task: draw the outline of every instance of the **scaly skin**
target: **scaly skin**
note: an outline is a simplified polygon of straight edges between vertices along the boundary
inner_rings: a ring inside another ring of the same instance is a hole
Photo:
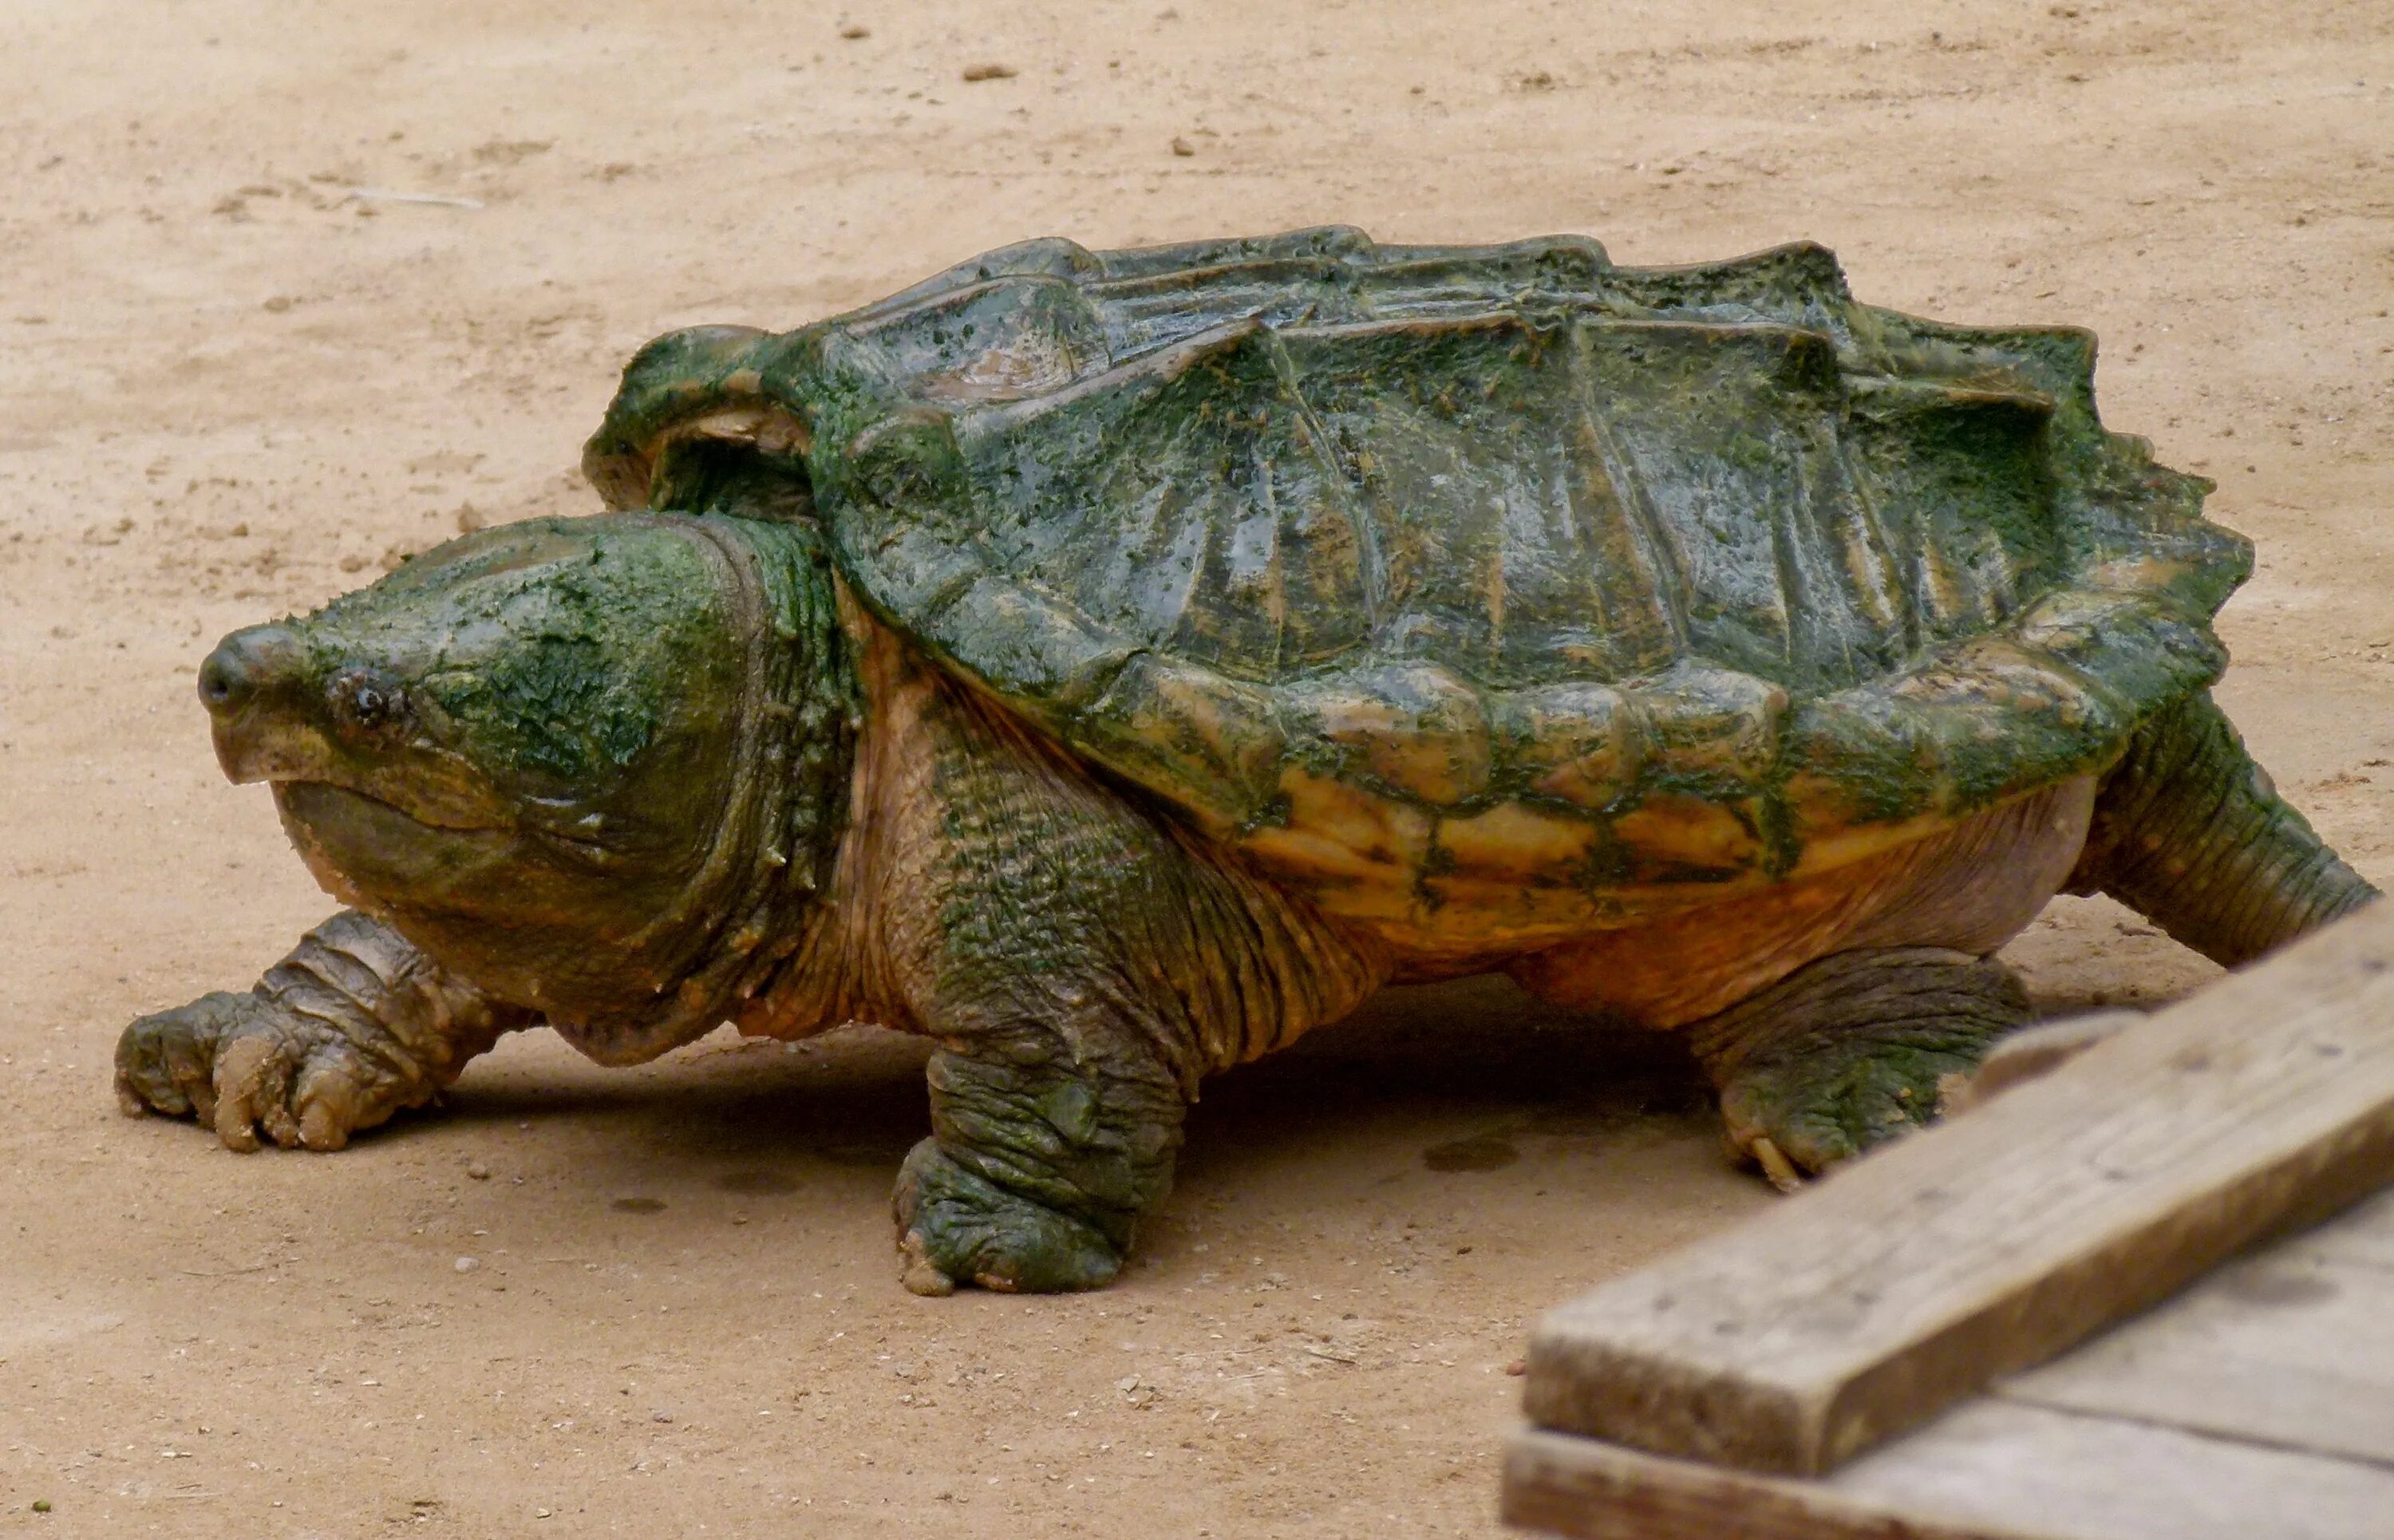
[[[2225,966],[2237,966],[2375,899],[2379,893],[2324,845],[2298,810],[2285,802],[2210,695],[2204,691],[2141,728],[2104,783],[2072,888],[2108,893],[2151,917],[2171,936]]]
[[[1783,1156],[1801,1171],[1816,1172],[1930,1121],[1940,1107],[1940,1081],[1970,1073],[1996,1040],[2030,1020],[2029,1000],[2015,974],[1998,960],[1934,947],[1847,951],[1815,961],[1737,1006],[1690,1028],[1690,1044],[1719,1088],[1725,1132],[1732,1150],[1754,1159],[1783,1184],[1773,1155]]]
[[[247,994],[213,993],[180,1007],[141,1018],[125,1030],[116,1054],[116,1086],[126,1113],[197,1114],[233,1151],[258,1149],[260,1132],[283,1148],[339,1151],[354,1132],[381,1124],[400,1110],[427,1104],[505,1032],[531,1024],[532,1013],[493,1001],[411,945],[386,925],[353,912],[342,912],[315,928]]]
[[[886,636],[867,674],[875,707],[899,741],[872,755],[877,762],[929,765],[927,782],[890,813],[920,860],[885,888],[888,967],[908,1014],[944,1045],[928,1068],[933,1132],[907,1159],[893,1199],[907,1287],[938,1296],[965,1282],[1010,1292],[1086,1289],[1110,1282],[1131,1249],[1139,1224],[1168,1194],[1184,1111],[1204,1073],[1256,1055],[1352,1007],[1385,978],[1385,965],[1272,889],[1200,854],[1163,823],[933,675],[912,665]]]

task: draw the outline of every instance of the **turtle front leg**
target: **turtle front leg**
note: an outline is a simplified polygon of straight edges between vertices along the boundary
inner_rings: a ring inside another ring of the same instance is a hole
[[[352,1132],[377,1125],[401,1109],[427,1103],[504,1032],[533,1023],[533,1013],[492,1001],[434,963],[381,921],[347,910],[315,928],[248,993],[211,993],[185,1006],[138,1019],[124,1032],[117,1048],[115,1083],[121,1105],[128,1114],[195,1115],[236,1152],[257,1149],[260,1130],[280,1146],[338,1151]]]
[[[928,1067],[933,1132],[905,1162],[893,1200],[907,1287],[936,1296],[966,1283],[1021,1293],[1085,1289],[1109,1283],[1131,1251],[1139,1224],[1168,1194],[1186,1107],[1204,1073],[1254,1058],[1353,1007],[1385,979],[1388,964],[1293,900],[1181,836],[1155,814],[976,704],[943,691],[907,702],[911,751],[881,757],[901,802],[876,862],[885,877],[888,955],[907,1014],[943,1045]]]
[[[1008,1051],[938,1054],[929,1066],[934,1134],[914,1149],[901,1173],[894,1200],[906,1287],[921,1295],[946,1295],[961,1281],[1005,1292],[1059,1292],[1098,1288],[1113,1279],[1132,1245],[1138,1221],[1168,1194],[1186,1103],[1178,1088],[1059,1060],[1054,1046],[1026,1036]]]
[[[1209,1057],[1176,979],[1203,967],[1190,912],[1204,875],[1162,829],[1112,796],[1052,765],[1033,746],[951,703],[935,775],[940,817],[921,834],[937,850],[933,878],[904,905],[914,1014],[944,1045],[928,1067],[932,1134],[909,1154],[893,1194],[906,1287],[937,1296],[968,1283],[1012,1293],[1094,1289],[1111,1281],[1128,1254],[1139,1220],[1167,1195],[1186,1104]]]
[[[2001,961],[1939,948],[1860,949],[1821,958],[1743,1002],[1689,1028],[1690,1046],[1718,1087],[1727,1138],[1733,1150],[1756,1162],[1781,1188],[1928,1121],[1938,1112],[1946,1076],[1967,1077],[1994,1043],[2030,1020],[2029,1001],[2018,977]]]

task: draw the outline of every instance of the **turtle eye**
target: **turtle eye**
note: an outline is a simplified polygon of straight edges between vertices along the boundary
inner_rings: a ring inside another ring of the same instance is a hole
[[[377,736],[385,735],[404,723],[407,704],[403,687],[389,676],[372,668],[357,667],[341,670],[332,681],[328,691],[334,714],[342,726]]]

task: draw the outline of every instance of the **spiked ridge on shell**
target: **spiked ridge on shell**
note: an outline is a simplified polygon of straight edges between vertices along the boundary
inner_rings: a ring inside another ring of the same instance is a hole
[[[2138,725],[2217,678],[2226,661],[2210,619],[2251,566],[2247,543],[2200,517],[2207,482],[2155,466],[2144,441],[2106,432],[2094,409],[2094,338],[2078,329],[1953,327],[1855,303],[1828,251],[1798,244],[1701,268],[1619,269],[1584,237],[1482,247],[1397,247],[1339,229],[1112,254],[1046,240],[993,252],[875,305],[784,335],[712,327],[664,336],[637,357],[584,465],[612,506],[688,507],[734,457],[791,489],[769,511],[821,523],[841,578],[872,612],[1044,732],[1346,915],[1455,951],[1637,919],[1848,862],[2117,758]]]

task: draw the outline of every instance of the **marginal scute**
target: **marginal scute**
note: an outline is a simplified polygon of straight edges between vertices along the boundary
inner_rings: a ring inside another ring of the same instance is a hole
[[[1765,783],[1778,757],[1780,723],[1789,705],[1787,690],[1766,679],[1734,671],[1687,664],[1672,668],[1633,695],[1644,737],[1640,761],[1646,783],[1737,796]]]
[[[1105,344],[1095,310],[1072,284],[1058,277],[1041,275],[987,281],[926,296],[913,306],[883,309],[855,328],[854,336],[887,347],[891,366],[910,378],[926,400],[946,402],[1014,400],[1062,388],[1105,360]]]
[[[1267,814],[1285,745],[1272,692],[1178,659],[1143,651],[1132,656],[1098,700],[1073,717],[1074,732],[1102,750],[1117,770],[1145,788],[1183,799],[1209,832],[1231,836]]]
[[[771,344],[770,335],[751,327],[716,325],[688,328],[663,336],[642,348],[628,364],[605,424],[585,447],[583,472],[611,509],[619,511],[647,507],[657,441],[671,423],[709,417],[725,409],[762,411],[788,406],[758,399],[761,378],[752,367],[760,344]]]
[[[1561,816],[1521,801],[1502,801],[1470,816],[1444,819],[1437,825],[1436,839],[1449,870],[1469,873],[1480,884],[1514,885],[1523,889],[1559,888],[1577,893],[1590,879],[1609,867],[1611,833],[1603,824],[1577,817]],[[1434,876],[1428,882],[1434,891],[1443,885]]]
[[[1024,720],[1343,915],[1433,949],[1515,929],[1631,923],[1676,905],[1832,869],[2115,759],[2137,727],[2216,678],[2225,661],[2209,619],[2250,569],[2249,546],[2200,516],[2208,482],[2167,469],[2096,418],[2093,336],[2073,327],[1957,327],[1856,304],[1831,253],[1805,244],[1686,269],[1618,269],[1585,237],[1549,237],[1491,247],[1386,246],[1340,228],[1124,253],[1038,241],[981,257],[876,305],[777,337],[730,327],[675,334],[642,351],[585,460],[610,501],[676,494],[675,445],[742,446],[809,487],[776,516],[819,519],[842,576],[868,609]]]
[[[1525,796],[1554,799],[1590,812],[1605,812],[1628,795],[1638,775],[1645,741],[1624,695],[1611,686],[1578,681],[1496,692],[1491,704],[1491,731],[1495,755]]]
[[[1742,808],[1693,796],[1662,794],[1647,797],[1611,821],[1611,833],[1624,853],[1619,879],[1623,888],[1671,883],[1722,883],[1762,872],[1770,855],[1762,832]]]
[[[1354,918],[1402,925],[1421,902],[1414,882],[1430,861],[1436,816],[1411,802],[1383,796],[1349,781],[1311,772],[1291,761],[1281,770],[1276,798],[1278,817],[1247,833],[1239,845],[1264,864],[1315,893],[1333,911]]]
[[[1300,745],[1309,738],[1330,747],[1323,765],[1340,778],[1432,806],[1453,808],[1477,801],[1488,791],[1491,776],[1491,737],[1486,714],[1477,692],[1450,671],[1428,664],[1400,663],[1304,680],[1283,692],[1292,737]]]

